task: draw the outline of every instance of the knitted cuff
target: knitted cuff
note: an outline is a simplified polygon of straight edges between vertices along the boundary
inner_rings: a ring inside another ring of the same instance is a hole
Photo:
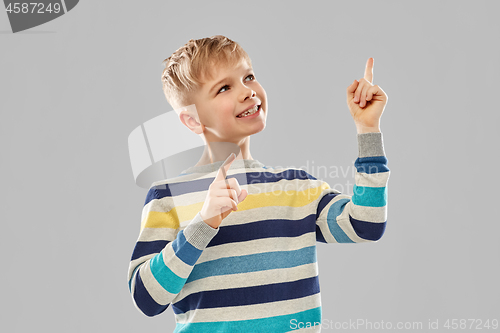
[[[385,152],[384,150],[382,132],[370,132],[366,133],[357,134],[358,146],[358,157],[362,158],[364,157],[381,156],[385,156]]]
[[[211,227],[203,221],[199,212],[193,219],[183,231],[186,240],[198,249],[203,250],[217,233],[219,229],[215,229]]]

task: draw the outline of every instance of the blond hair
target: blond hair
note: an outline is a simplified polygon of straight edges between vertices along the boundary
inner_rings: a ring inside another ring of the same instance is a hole
[[[193,92],[200,87],[203,79],[213,80],[213,71],[221,66],[233,66],[243,59],[251,66],[251,61],[248,55],[239,44],[222,35],[215,35],[210,37],[195,40],[191,39],[183,46],[178,49],[169,57],[162,62],[165,66],[162,75],[162,88],[168,102],[178,113],[180,108],[193,104],[191,97]]]

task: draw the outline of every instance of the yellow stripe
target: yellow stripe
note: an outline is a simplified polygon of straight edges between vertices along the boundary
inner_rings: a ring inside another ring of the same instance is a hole
[[[174,217],[171,212],[161,212],[149,211],[146,217],[141,223],[141,232],[145,227],[150,228],[168,228],[177,229],[179,225],[178,221]]]
[[[281,189],[276,191],[256,194],[249,194],[245,200],[238,205],[238,211],[269,206],[278,206],[301,207],[311,203],[321,195],[322,191],[331,188],[325,181],[321,186],[300,191],[290,190],[286,191]],[[179,228],[180,223],[187,220],[192,220],[202,208],[204,202],[200,202],[195,204],[175,207],[167,212],[162,212],[150,211],[141,224],[141,231],[145,228],[168,228],[175,229]]]
[[[203,202],[198,203],[186,206],[178,206],[173,208],[167,212],[162,212],[150,211],[145,218],[141,223],[141,232],[145,227],[150,228],[168,228],[175,229],[179,228],[181,222],[187,220],[192,220],[199,211],[201,211],[203,204]]]
[[[301,191],[289,190],[280,190],[257,194],[249,194],[242,203],[238,204],[238,211],[243,210],[256,208],[270,206],[278,206],[301,207],[306,205],[317,199],[321,195],[322,191],[330,188],[327,183],[324,183],[320,186]]]

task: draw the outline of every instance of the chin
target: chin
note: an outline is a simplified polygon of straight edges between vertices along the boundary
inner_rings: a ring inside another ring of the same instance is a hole
[[[266,122],[264,120],[264,122],[259,125],[259,127],[250,135],[256,134],[264,130],[266,126]]]

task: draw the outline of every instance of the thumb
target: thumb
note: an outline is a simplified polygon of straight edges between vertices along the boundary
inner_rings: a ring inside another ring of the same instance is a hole
[[[242,202],[247,196],[248,194],[247,190],[243,189],[242,189],[239,197],[238,198],[238,203]]]

